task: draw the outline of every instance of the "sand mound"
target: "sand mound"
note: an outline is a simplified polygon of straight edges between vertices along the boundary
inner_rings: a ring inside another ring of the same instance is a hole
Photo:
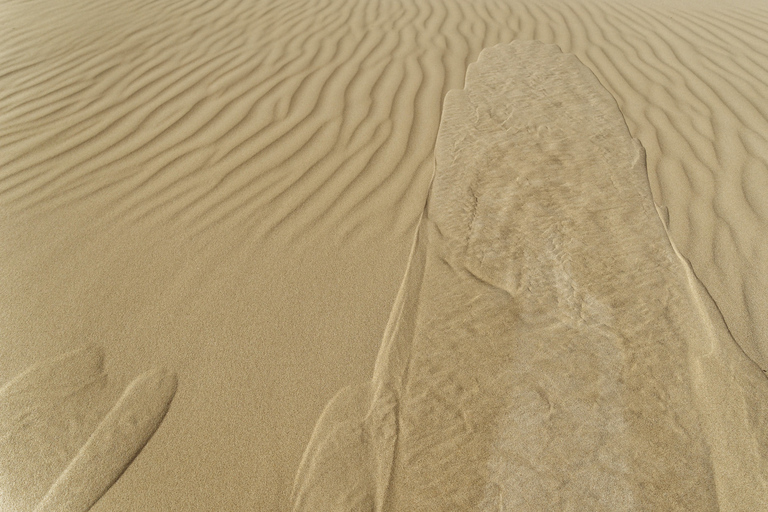
[[[435,178],[406,275],[380,353],[370,390],[344,391],[322,416],[296,482],[296,510],[766,510],[768,414],[758,405],[768,399],[768,380],[732,339],[711,300],[671,245],[652,203],[642,146],[632,138],[612,97],[575,57],[562,54],[557,47],[538,43],[515,43],[484,50],[467,72],[465,90],[448,92],[437,142]]]
[[[0,388],[0,490],[0,506],[2,510],[25,511],[83,512],[90,509],[114,483],[147,443],[159,426],[167,412],[176,390],[176,376],[161,370],[152,370],[141,375],[131,382],[113,406],[110,397],[110,386],[104,369],[102,351],[95,347],[87,347],[36,365]]]

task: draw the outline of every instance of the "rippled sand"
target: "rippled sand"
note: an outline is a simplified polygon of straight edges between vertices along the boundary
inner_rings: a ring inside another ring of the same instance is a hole
[[[295,491],[296,510],[761,510],[765,505],[768,413],[759,405],[768,399],[768,381],[758,366],[738,348],[709,297],[671,244],[651,198],[642,146],[631,137],[613,98],[577,59],[539,42],[517,42],[484,50],[468,71],[464,90],[448,92],[436,145],[435,176],[406,274],[386,332],[371,383],[355,391],[345,389],[322,415],[298,475]]]
[[[46,473],[51,486],[17,499],[30,511],[59,485],[86,446],[97,444],[99,427],[140,375],[160,386],[138,398],[140,453],[92,510],[290,510],[291,485],[320,413],[339,389],[359,382],[352,404],[371,399],[364,383],[369,382],[435,170],[435,146],[446,93],[464,87],[465,73],[484,48],[521,39],[553,43],[588,67],[616,102],[630,134],[644,146],[652,199],[660,208],[681,269],[690,260],[689,281],[703,285],[694,296],[711,297],[701,316],[724,319],[718,339],[733,339],[742,352],[725,352],[728,371],[702,365],[702,377],[723,378],[749,362],[768,370],[768,96],[768,10],[758,2],[718,6],[586,2],[440,1],[213,2],[13,1],[0,2],[0,383],[7,392],[22,374],[77,354],[103,353],[98,371],[84,355],[89,377],[65,365],[37,382],[23,401],[41,414],[19,417],[14,401],[0,400],[1,450],[16,454],[1,466],[31,476],[49,459],[62,474]],[[694,388],[700,415],[731,415],[730,391],[708,385]],[[702,439],[714,460],[729,431],[702,420]],[[9,450],[25,439],[51,448],[31,456]],[[522,227],[519,234],[534,252],[545,240]],[[759,418],[759,406],[745,398],[745,414]],[[665,282],[641,292],[659,300]],[[132,457],[112,457],[119,474]],[[765,454],[752,444],[759,466],[765,468]],[[51,409],[51,396],[72,396]],[[74,420],[53,422],[59,409]],[[0,482],[18,478],[4,468]]]

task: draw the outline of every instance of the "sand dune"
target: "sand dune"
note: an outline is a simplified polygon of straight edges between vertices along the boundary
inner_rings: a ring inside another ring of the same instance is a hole
[[[42,2],[7,4],[9,30],[0,42],[8,59],[1,76],[2,199],[7,206],[47,209],[90,200],[122,220],[178,221],[193,234],[221,223],[256,235],[277,231],[282,235],[330,230],[341,235],[375,226],[400,233],[413,228],[431,173],[432,148],[444,93],[462,86],[464,72],[482,48],[516,39],[535,39],[556,44],[581,59],[616,98],[632,132],[647,148],[653,195],[670,209],[672,235],[719,302],[745,349],[764,366],[765,300],[765,225],[766,108],[763,84],[768,77],[765,30],[768,13],[762,8],[665,10],[610,3],[464,3],[449,2],[363,3],[337,2],[268,4],[181,2],[160,7],[152,3],[84,2],[65,11]]]
[[[434,147],[446,92],[463,88],[466,70],[484,48],[516,40],[539,40],[578,56],[616,100],[630,132],[645,148],[652,199],[668,211],[670,237],[714,301],[735,341],[760,368],[768,369],[768,236],[767,46],[768,10],[758,2],[716,6],[647,3],[415,0],[411,2],[198,0],[169,2],[80,0],[63,5],[47,0],[8,0],[0,3],[0,333],[0,384],[36,363],[93,342],[109,353],[109,374],[126,383],[141,369],[161,364],[180,375],[174,406],[148,446],[94,509],[287,509],[291,482],[318,415],[340,387],[368,380],[434,171]]]

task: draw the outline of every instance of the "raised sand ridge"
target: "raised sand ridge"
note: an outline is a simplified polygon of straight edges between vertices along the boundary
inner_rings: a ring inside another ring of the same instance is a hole
[[[577,58],[538,42],[517,42],[484,50],[467,72],[465,89],[447,94],[437,142],[435,176],[410,261],[369,386],[343,391],[327,408],[308,447],[295,487],[295,510],[601,510],[766,510],[768,411],[759,404],[768,398],[768,380],[732,339],[713,302],[670,242],[651,198],[642,145],[631,137],[614,99]]]

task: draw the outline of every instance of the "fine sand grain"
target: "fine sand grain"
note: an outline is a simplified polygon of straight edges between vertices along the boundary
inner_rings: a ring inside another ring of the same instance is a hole
[[[630,135],[644,146],[650,194],[625,216],[649,215],[647,205],[658,204],[675,251],[665,275],[636,290],[664,325],[680,326],[676,349],[687,361],[668,361],[652,350],[633,356],[658,385],[647,393],[680,414],[678,426],[699,416],[699,434],[690,431],[690,445],[661,437],[699,463],[632,470],[657,482],[666,467],[691,485],[710,474],[723,510],[740,494],[748,501],[759,484],[740,478],[739,464],[765,464],[765,454],[742,420],[760,424],[762,385],[751,364],[768,371],[768,9],[757,0],[731,2],[443,0],[374,1],[98,0],[0,0],[0,387],[34,375],[29,394],[3,396],[0,422],[18,438],[0,432],[0,500],[19,499],[33,508],[75,459],[78,476],[95,471],[85,448],[108,449],[92,437],[136,376],[144,375],[159,387],[133,387],[146,407],[133,433],[115,446],[103,488],[142,450],[92,510],[289,510],[292,481],[309,442],[330,435],[316,420],[339,389],[356,384],[326,410],[325,417],[363,418],[378,392],[369,385],[384,333],[409,257],[435,169],[435,145],[447,91],[464,89],[467,69],[484,49],[518,40],[551,43],[580,60],[615,101]],[[486,256],[483,266],[503,270],[511,236],[525,241],[511,260],[550,270],[541,274],[542,303],[520,306],[519,317],[578,323],[581,316],[600,319],[601,309],[573,309],[620,268],[582,270],[580,288],[561,288],[555,270],[563,261],[533,264],[528,256],[550,243],[530,222],[518,222],[510,210],[540,203],[477,183],[489,204],[483,216],[493,221],[478,232],[498,256]],[[596,241],[620,240],[592,252],[648,262],[665,254],[659,225],[643,239],[647,224],[611,217],[612,235],[595,228]],[[514,122],[593,127],[597,122],[574,101],[546,114],[526,112]],[[475,425],[482,440],[521,428],[512,414],[492,425]],[[546,225],[573,222],[585,213],[580,194],[557,204],[571,219],[540,220]],[[625,451],[639,431],[631,420],[611,447]],[[611,192],[601,176],[586,177],[584,194]],[[599,406],[591,416],[598,431],[619,416]],[[353,469],[371,458],[368,452],[349,450],[343,459]],[[439,387],[422,365],[419,384],[459,396],[458,389]],[[595,358],[593,371],[613,383],[609,359]],[[697,329],[714,345],[700,354],[690,334]],[[620,387],[609,387],[603,405],[619,409]],[[529,355],[530,374],[545,378],[533,351]],[[609,144],[605,157],[635,162]],[[178,375],[178,388],[161,423],[172,381]],[[392,458],[398,479],[406,477],[404,459]],[[368,473],[359,472],[352,488],[368,488]],[[613,322],[641,322],[642,316],[616,314]],[[620,372],[631,350],[613,352]],[[681,300],[672,310],[659,310],[675,293]],[[539,69],[536,74],[546,83],[557,69]],[[691,304],[699,308],[703,324],[692,321]],[[47,445],[68,424],[68,438]],[[444,315],[437,302],[417,305]],[[456,286],[461,297],[479,283]],[[31,488],[17,483],[42,475]],[[750,381],[755,394],[738,395]],[[445,378],[452,387],[472,384]]]

